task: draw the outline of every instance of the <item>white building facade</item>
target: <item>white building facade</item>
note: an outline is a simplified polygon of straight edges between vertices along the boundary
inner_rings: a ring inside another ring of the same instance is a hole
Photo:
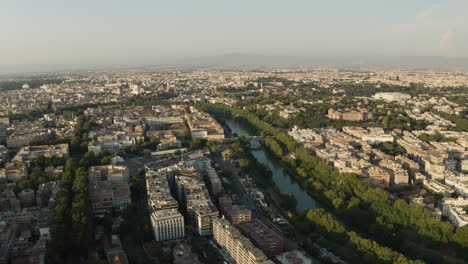
[[[173,208],[174,209],[170,209],[155,211],[150,215],[152,226],[156,241],[165,241],[181,239],[185,236],[185,227],[184,220],[183,216],[179,213],[177,209]]]

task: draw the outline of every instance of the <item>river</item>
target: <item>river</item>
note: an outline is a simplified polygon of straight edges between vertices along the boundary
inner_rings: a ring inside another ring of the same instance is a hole
[[[256,148],[251,150],[253,154],[259,162],[267,166],[271,169],[273,181],[281,192],[291,192],[297,201],[296,211],[301,214],[305,208],[314,209],[320,206],[305,190],[303,190],[300,186],[287,172],[274,157],[269,156],[263,146],[260,148]],[[236,134],[239,136],[255,136],[255,134],[250,131],[241,122],[226,116],[224,119],[225,124],[230,128],[232,134]]]

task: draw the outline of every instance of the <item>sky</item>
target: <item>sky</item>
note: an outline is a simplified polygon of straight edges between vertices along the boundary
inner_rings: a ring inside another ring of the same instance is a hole
[[[179,59],[235,53],[316,57],[325,56],[468,56],[468,0],[304,0],[141,0],[13,0],[0,0],[0,65],[45,64],[79,64],[83,65],[120,64],[155,64]]]

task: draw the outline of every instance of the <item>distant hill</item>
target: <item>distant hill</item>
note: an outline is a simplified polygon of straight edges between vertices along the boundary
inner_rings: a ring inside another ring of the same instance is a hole
[[[400,67],[405,68],[438,69],[455,69],[468,70],[468,57],[407,56],[363,56],[341,57],[311,57],[289,56],[274,56],[254,54],[234,53],[215,56],[200,57],[175,61],[173,64],[179,65],[204,66],[296,66],[320,66],[353,67],[391,67],[396,68]]]
[[[274,56],[255,54],[233,53],[215,56],[197,57],[196,58],[184,59],[174,62],[174,64],[188,65],[213,66],[262,66],[285,65],[302,65],[310,63],[309,59],[303,57],[293,56]]]
[[[283,56],[279,55],[268,55],[241,53],[230,53],[221,55],[178,59],[165,59],[155,63],[112,64],[90,65],[76,65],[71,64],[65,65],[41,65],[37,64],[25,65],[0,65],[0,77],[24,73],[69,72],[79,72],[109,70],[116,70],[161,69],[169,67],[229,67],[233,66],[242,67],[253,66],[251,67],[268,66],[309,66],[313,67],[320,66],[327,66],[341,68],[354,68],[377,67],[427,69],[442,70],[468,70],[468,57],[405,56],[377,56],[323,57]]]

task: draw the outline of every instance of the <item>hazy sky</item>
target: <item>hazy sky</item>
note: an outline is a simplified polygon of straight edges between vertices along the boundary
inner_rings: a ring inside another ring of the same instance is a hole
[[[411,55],[468,56],[468,0],[462,0],[248,0],[147,0],[10,0],[0,0],[0,65],[29,64],[100,64],[123,63],[155,63],[172,58],[179,58],[216,55],[235,52],[261,54],[315,56]]]

